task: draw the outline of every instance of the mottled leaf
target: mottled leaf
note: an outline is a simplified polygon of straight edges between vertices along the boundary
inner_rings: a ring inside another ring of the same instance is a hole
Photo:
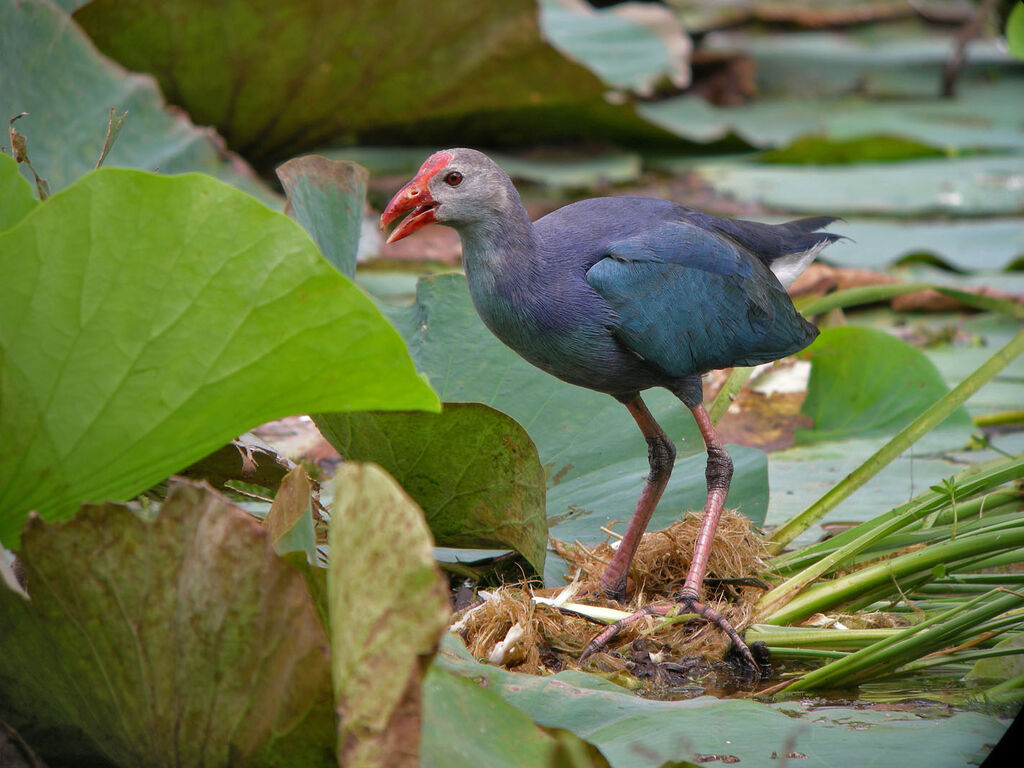
[[[479,403],[446,403],[441,414],[408,412],[390,413],[323,414],[313,417],[322,433],[345,458],[376,462],[389,472],[423,510],[431,531],[439,546],[514,549],[522,553],[538,572],[543,572],[547,537],[544,472],[531,438],[515,420],[500,412]]]
[[[387,473],[373,464],[344,463],[334,479],[334,500],[329,531],[328,608],[330,620],[333,682],[338,716],[338,763],[352,768],[416,768],[421,726],[421,687],[425,670],[433,656],[450,613],[447,585],[437,568],[432,553],[433,543],[421,511]]]
[[[176,484],[155,519],[144,520],[124,506],[85,507],[72,521],[46,524],[36,517],[26,527],[18,555],[25,569],[30,602],[0,584],[0,718],[14,724],[44,758],[85,763],[89,755],[121,765],[181,766],[185,765],[336,766],[328,641],[301,575],[275,555],[264,527],[202,484]]]
[[[68,516],[83,502],[130,498],[260,423],[309,410],[437,409],[437,398],[414,369],[403,342],[362,291],[330,267],[298,225],[238,191],[206,176],[163,177],[135,171],[100,169],[48,200],[0,239],[0,435],[0,540],[12,544],[29,509],[49,520]]]

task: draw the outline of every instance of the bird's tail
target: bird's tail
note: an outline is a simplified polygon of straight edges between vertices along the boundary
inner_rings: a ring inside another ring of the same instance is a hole
[[[768,260],[768,266],[784,287],[788,288],[806,269],[826,246],[846,237],[839,234],[819,231],[840,219],[836,217],[821,216],[800,219],[776,225],[776,229],[782,231],[782,249]]]

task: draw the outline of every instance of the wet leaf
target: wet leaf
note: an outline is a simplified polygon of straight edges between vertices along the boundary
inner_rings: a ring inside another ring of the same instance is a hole
[[[293,552],[301,552],[306,555],[308,562],[315,563],[317,558],[315,533],[312,512],[312,483],[304,468],[298,465],[286,475],[276,493],[264,523],[267,527],[276,552],[281,555]]]
[[[813,361],[807,396],[801,412],[813,420],[814,428],[796,431],[796,441],[801,444],[839,440],[850,437],[869,437],[893,433],[902,428],[949,391],[940,374],[924,354],[900,339],[879,330],[849,326],[825,329],[805,353]],[[965,443],[973,426],[970,418],[961,407],[938,428],[958,431]]]
[[[544,472],[530,436],[511,417],[479,403],[446,403],[440,415],[411,412],[393,413],[319,414],[315,418],[318,427],[342,456],[355,460],[376,462],[389,472],[424,511],[431,532],[440,546],[514,549],[522,553],[538,572],[543,572],[547,537]]]
[[[625,408],[612,397],[566,384],[530,365],[501,343],[483,326],[472,305],[463,275],[451,274],[420,279],[416,303],[411,307],[393,307],[386,310],[410,345],[410,353],[446,402],[483,402],[509,415],[523,426],[535,443],[547,476],[547,509],[552,537],[593,543],[605,538],[599,527],[615,520],[627,520],[635,505],[649,467],[645,440]],[[648,529],[653,530],[670,525],[685,509],[703,509],[705,494],[705,456],[703,444],[689,411],[667,391],[651,390],[643,394],[652,413],[677,445],[679,453],[674,476]],[[756,521],[762,519],[767,505],[766,464],[763,452],[732,445],[729,449],[736,467],[729,502]],[[557,557],[548,556],[545,577],[550,586],[560,584],[564,566]]]
[[[363,143],[391,143],[401,135],[446,146],[489,138],[580,136],[671,141],[671,136],[640,120],[630,106],[613,106],[603,99],[608,86],[590,71],[560,54],[543,37],[534,0],[468,6],[456,0],[441,0],[428,5],[407,0],[391,4],[384,14],[372,2],[334,3],[310,0],[284,8],[274,1],[235,2],[215,7],[198,0],[158,3],[96,0],[80,8],[74,15],[100,49],[132,70],[153,73],[170,101],[186,108],[195,121],[216,126],[231,146],[261,164],[337,141],[363,137]],[[223,35],[223,29],[245,30],[244,34]]]
[[[0,718],[13,723],[46,760],[82,762],[90,755],[120,765],[336,765],[327,639],[301,575],[275,555],[263,526],[204,486],[183,482],[175,486],[155,519],[146,521],[119,504],[84,508],[73,520],[48,525],[35,517],[26,527],[18,555],[26,571],[30,602],[0,584]]]
[[[164,177],[135,171],[100,169],[48,200],[15,227],[0,234],[0,378],[3,394],[0,416],[0,539],[10,546],[31,508],[48,520],[69,516],[82,502],[129,498],[214,450],[246,429],[281,416],[311,411],[438,407],[436,397],[415,371],[401,339],[362,292],[328,265],[299,226],[228,186],[204,176]]]
[[[387,473],[373,464],[344,463],[335,476],[334,503],[329,531],[328,605],[331,632],[332,674],[338,717],[338,764],[359,768],[374,766],[402,768],[417,766],[421,723],[421,689],[423,678],[450,615],[447,584],[436,567],[432,551],[433,542],[419,508]]]
[[[18,126],[30,140],[33,164],[56,192],[93,168],[103,146],[110,106],[130,114],[104,164],[168,173],[204,171],[270,202],[276,198],[239,157],[226,153],[218,136],[208,129],[198,128],[183,114],[169,112],[153,79],[133,74],[100,55],[76,23],[54,3],[44,0],[0,0],[0,115],[3,119],[22,111],[29,113]]]
[[[313,238],[323,255],[343,274],[350,278],[354,277],[359,238],[369,174],[366,169],[354,163],[331,160],[322,156],[312,155],[293,159],[278,167],[276,173],[285,189],[288,200],[286,212],[293,216]]]

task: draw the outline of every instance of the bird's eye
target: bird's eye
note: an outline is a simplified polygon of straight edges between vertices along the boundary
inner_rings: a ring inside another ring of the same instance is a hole
[[[463,178],[463,174],[457,171],[452,171],[445,176],[444,180],[448,185],[453,187],[458,186],[462,182]]]

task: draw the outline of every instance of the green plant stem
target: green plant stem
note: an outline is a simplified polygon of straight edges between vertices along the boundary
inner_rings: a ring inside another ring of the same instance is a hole
[[[747,628],[744,634],[746,643],[763,642],[774,652],[775,647],[788,647],[811,648],[838,651],[846,651],[866,647],[883,639],[902,632],[903,628],[857,629],[827,629],[782,627],[771,625],[758,624]]]
[[[774,613],[817,578],[839,567],[882,539],[933,512],[936,501],[945,501],[939,493],[927,503],[915,505],[894,516],[886,515],[883,520],[875,519],[857,528],[864,529],[862,533],[818,560],[767,593],[758,602],[754,610],[761,615]],[[1000,483],[1018,476],[1024,471],[1024,458],[1004,467],[994,475]]]
[[[918,625],[908,628],[895,637],[885,639],[811,672],[787,686],[786,691],[807,690],[816,688],[855,684],[883,675],[915,658],[941,648],[978,624],[1020,605],[1024,598],[1014,594],[993,595],[989,593],[970,600],[961,607],[955,608]]]
[[[975,557],[980,553],[1024,547],[1024,524],[1012,530],[1001,530],[969,537],[964,537],[934,545],[870,566],[838,579],[816,586],[791,600],[771,614],[761,619],[762,623],[783,625],[800,621],[817,612],[823,612],[857,599],[878,599],[874,592],[879,589],[895,589],[895,583],[920,578],[930,581],[940,574],[932,575],[931,571],[935,566],[942,565],[951,568],[960,561]]]
[[[861,465],[804,511],[778,528],[771,537],[769,546],[776,552],[825,515],[864,484],[921,437],[944,420],[1024,350],[1024,329],[1015,335],[1013,339],[946,395],[927,409]]]
[[[768,564],[768,570],[785,575],[812,564],[821,557],[858,538],[867,531],[884,524],[912,509],[920,507],[927,513],[934,511],[938,513],[933,524],[952,521],[952,509],[948,503],[949,495],[930,489],[885,513],[844,531],[826,540],[775,556]],[[995,488],[1020,476],[1024,469],[1024,456],[1008,460],[1001,458],[965,469],[951,478],[950,483],[956,487],[958,496],[958,517],[962,519],[974,515],[986,515],[1003,503],[1020,503],[1021,497],[1017,491],[994,492]],[[980,494],[986,494],[980,498],[971,498]]]

